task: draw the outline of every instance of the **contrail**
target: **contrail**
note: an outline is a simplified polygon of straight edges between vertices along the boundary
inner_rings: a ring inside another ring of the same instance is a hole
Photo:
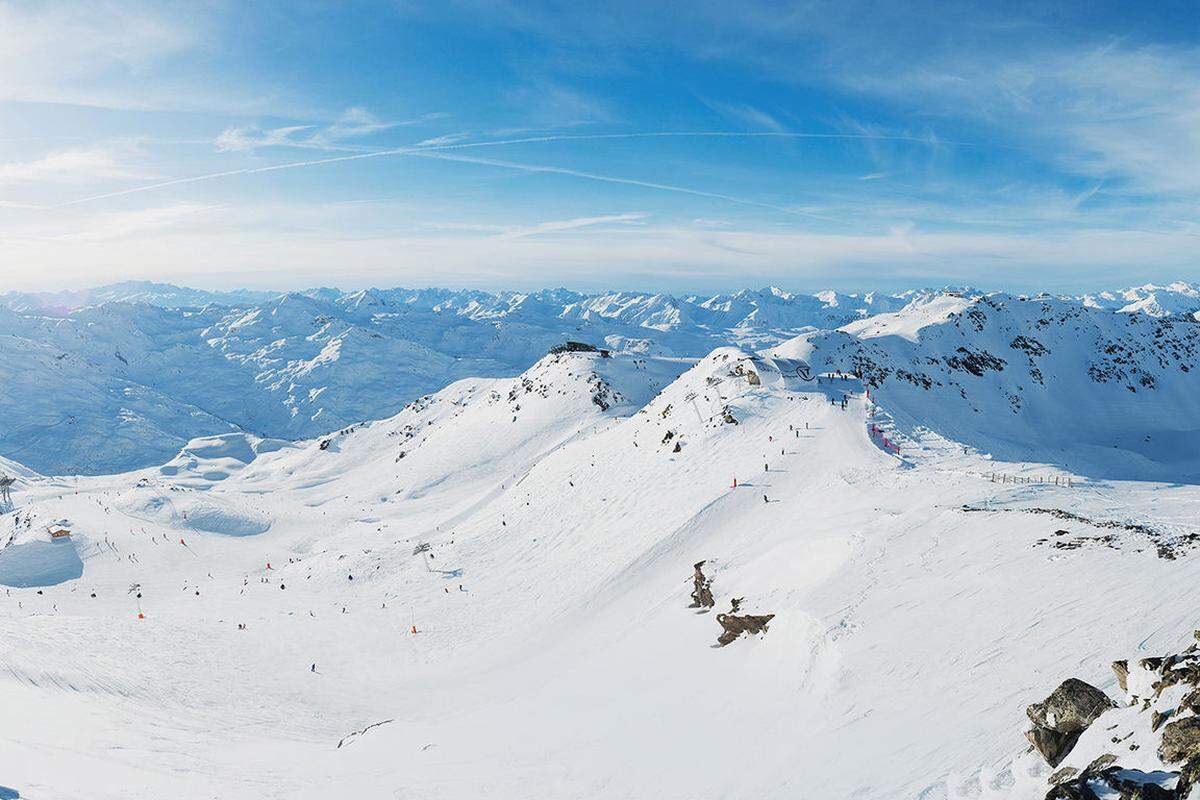
[[[175,179],[89,196],[52,205],[46,208],[55,209],[171,187],[225,178],[391,156],[416,155],[457,150],[564,141],[588,141],[663,138],[767,138],[790,139],[879,140],[902,141],[928,145],[941,144],[973,146],[968,143],[900,135],[781,132],[671,131],[600,134],[562,134],[516,138],[501,140],[404,147],[257,167],[223,171]],[[662,188],[780,210],[783,208],[716,194],[646,183],[647,188]],[[624,182],[638,186],[638,181],[611,178],[611,182]],[[580,173],[579,176],[604,181],[604,177]],[[536,171],[554,171],[551,167]],[[566,175],[572,171],[560,170]]]
[[[802,216],[834,222],[840,221],[813,213],[736,196],[672,185],[591,173],[565,168],[529,164],[438,153],[413,153],[422,157],[508,168],[538,173],[558,174],[602,182],[634,186],[719,200],[767,209],[787,214]]]

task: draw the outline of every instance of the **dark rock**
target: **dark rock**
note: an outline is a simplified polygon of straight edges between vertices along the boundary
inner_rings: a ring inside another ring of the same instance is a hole
[[[1176,789],[1178,797],[1183,798],[1188,798],[1192,788],[1200,785],[1200,757],[1195,757],[1188,761],[1180,772],[1180,776],[1178,780]]]
[[[1046,800],[1099,800],[1106,797],[1115,800],[1179,800],[1186,795],[1177,794],[1176,790],[1164,788],[1156,782],[1163,773],[1152,774],[1112,765],[1105,761],[1110,765],[1094,770],[1090,767],[1075,778],[1053,786],[1045,796]],[[1109,758],[1103,755],[1098,761]]]
[[[1200,715],[1200,688],[1197,688],[1182,698],[1179,704],[1179,708],[1184,709],[1189,709]]]
[[[1057,767],[1070,751],[1082,733],[1082,730],[1062,733],[1046,727],[1037,726],[1026,732],[1026,736],[1030,743],[1042,756],[1050,767]]]
[[[1028,706],[1027,716],[1035,725],[1063,733],[1084,730],[1103,713],[1117,706],[1103,691],[1079,679],[1071,678],[1059,685],[1045,701]]]
[[[694,566],[693,581],[694,587],[691,596],[693,602],[688,606],[692,608],[711,608],[716,604],[711,589],[711,580],[704,575],[702,568],[706,561],[699,561]]]
[[[1106,753],[1096,758],[1085,768],[1084,772],[1093,774],[1103,771],[1117,762],[1118,758],[1114,755]]]
[[[1116,707],[1112,700],[1100,690],[1080,680],[1073,678],[1065,681],[1056,688],[1046,700],[1029,706],[1026,714],[1036,727],[1026,733],[1028,739],[1050,766],[1057,766],[1070,751],[1082,732],[1105,711]]]
[[[554,355],[571,352],[600,352],[599,348],[593,345],[586,343],[574,341],[567,341],[563,344],[554,346],[550,348],[549,353]]]
[[[1169,763],[1188,761],[1200,756],[1200,717],[1187,717],[1169,723],[1163,728],[1162,739],[1162,744],[1159,750],[1160,758]]]
[[[1049,777],[1048,782],[1052,787],[1075,778],[1080,773],[1077,768],[1068,766],[1060,768]]]

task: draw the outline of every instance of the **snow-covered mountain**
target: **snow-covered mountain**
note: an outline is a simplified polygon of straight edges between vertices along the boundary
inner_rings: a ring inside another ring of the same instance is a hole
[[[233,431],[289,440],[315,437],[361,421],[388,417],[409,401],[464,377],[516,376],[555,345],[577,339],[621,352],[695,359],[721,345],[767,348],[800,336],[798,348],[823,368],[870,372],[906,430],[929,429],[1000,457],[1063,461],[1070,450],[1072,467],[1119,477],[1159,478],[1200,476],[1192,458],[1200,442],[1186,421],[1194,416],[1195,315],[1186,311],[1200,294],[1188,284],[1130,289],[1105,304],[1096,298],[1017,297],[969,291],[802,295],[771,289],[705,297],[626,293],[587,295],[562,289],[528,293],[390,289],[340,293],[325,288],[262,299],[246,293],[220,294],[141,283],[105,287],[79,299],[112,298],[91,306],[47,312],[48,299],[9,294],[0,309],[1,453],[45,473],[94,474],[142,467],[166,460],[191,438]],[[1064,436],[1087,447],[1068,447]],[[1132,413],[1141,424],[1125,425]]]
[[[898,312],[877,315],[834,331],[807,334],[777,347],[775,353],[808,359],[816,370],[852,372],[862,377],[902,431],[915,438],[930,432],[1003,460],[1050,462],[1093,477],[1200,482],[1200,323],[1188,316],[1159,316],[1105,310],[1048,297],[1030,299],[999,294],[966,296],[946,294],[917,299]]]
[[[1154,316],[1190,316],[1195,318],[1200,311],[1200,286],[1183,282],[1174,282],[1167,285],[1157,285],[1151,284],[1114,291],[1107,291],[1092,295],[1085,295],[1080,298],[1086,305],[1127,312],[1138,312]]]
[[[1008,461],[937,434],[907,430],[904,415],[933,410],[963,387],[968,405],[986,394],[985,350],[1027,381],[1032,356],[1049,388],[1058,372],[1073,374],[1072,341],[1089,354],[1094,332],[1122,341],[1160,322],[1054,302],[945,296],[927,298],[900,312],[760,351],[723,345],[697,360],[632,353],[561,352],[545,355],[514,378],[467,377],[414,400],[394,415],[295,443],[235,431],[193,440],[161,465],[126,474],[54,478],[24,472],[11,508],[0,513],[0,639],[5,643],[0,695],[12,720],[1,747],[4,787],[27,797],[222,797],[667,798],[1042,798],[1057,767],[1020,751],[1029,722],[1024,711],[1072,674],[1118,697],[1107,661],[1169,652],[1194,624],[1200,486],[1096,479],[1042,461]],[[900,360],[955,353],[963,340],[980,349],[956,357],[983,373],[924,362],[928,391],[895,374]],[[1119,390],[1149,409],[1180,388],[1154,358],[1156,389]],[[1155,748],[1166,733],[1134,709],[1111,720]],[[1079,739],[1074,766],[1108,748],[1107,722]],[[1114,763],[1129,771],[1176,763],[1123,748]],[[999,349],[1030,325],[1047,353]],[[858,363],[873,389],[849,375],[821,373],[821,361]],[[1088,448],[1060,436],[1068,464]],[[1161,714],[1176,695],[1162,694],[1151,710]],[[1054,454],[1025,440],[1021,452]]]
[[[823,299],[771,290],[701,300],[630,294],[584,295],[562,289],[527,294],[439,290],[368,290],[347,294],[321,289],[264,298],[249,292],[218,294],[157,284],[118,284],[82,294],[7,295],[0,309],[0,416],[0,452],[46,473],[93,474],[131,469],[163,461],[193,437],[238,430],[269,438],[310,438],[367,419],[386,418],[414,398],[467,376],[511,376],[520,373],[556,344],[576,339],[623,351],[695,358],[724,343],[777,343],[801,331],[844,324],[888,305],[880,296],[828,295]]]

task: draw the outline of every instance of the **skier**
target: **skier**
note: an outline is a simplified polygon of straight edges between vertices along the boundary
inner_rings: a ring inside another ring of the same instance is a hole
[[[316,662],[312,663],[310,670],[313,673],[315,673],[316,669],[314,668],[316,667],[315,663]]]
[[[769,503],[768,497],[765,493],[763,496],[764,503]]]

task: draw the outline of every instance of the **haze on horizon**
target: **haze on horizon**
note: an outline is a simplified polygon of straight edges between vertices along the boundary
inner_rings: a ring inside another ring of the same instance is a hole
[[[558,3],[255,3],[110,2],[101,9],[80,2],[0,2],[0,277],[4,289],[45,290],[145,279],[212,289],[393,286],[626,288],[702,291],[774,284],[790,289],[897,289],[958,283],[1010,290],[1074,291],[1196,278],[1200,179],[1200,23],[1191,3],[1161,3],[1152,15],[1120,4],[931,4],[886,8],[857,3],[607,4],[601,9]]]

